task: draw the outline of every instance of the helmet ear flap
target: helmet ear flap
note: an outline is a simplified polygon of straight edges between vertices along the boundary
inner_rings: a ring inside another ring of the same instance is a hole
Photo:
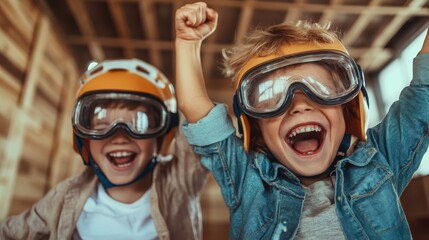
[[[163,156],[167,156],[169,154],[169,150],[170,146],[174,139],[176,135],[178,124],[179,126],[179,115],[176,113],[174,113],[170,112],[171,118],[169,124],[169,129],[167,132],[163,137],[162,135],[162,139],[158,153]]]
[[[248,118],[248,116],[242,112],[240,107],[237,93],[235,93],[233,97],[233,108],[234,114],[237,119],[238,131],[242,136],[243,140],[243,145],[246,152],[248,152],[250,147],[250,129],[251,131],[250,124]]]
[[[79,153],[84,164],[85,165],[89,165],[90,150],[89,149],[89,140],[87,139],[82,138],[73,133],[73,148],[76,153]]]
[[[243,144],[246,152],[249,152],[250,142],[250,138],[251,130],[249,121],[247,115],[243,114],[241,114],[240,117],[240,123],[242,128],[243,140]]]
[[[360,140],[365,141],[367,140],[366,135],[366,131],[368,127],[368,100],[366,90],[362,87],[362,91],[352,100],[346,104],[347,112],[345,117],[346,127],[346,133],[352,134],[360,139]]]

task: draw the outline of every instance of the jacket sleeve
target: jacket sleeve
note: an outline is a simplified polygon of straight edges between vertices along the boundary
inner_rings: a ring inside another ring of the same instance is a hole
[[[429,141],[429,54],[422,54],[415,58],[413,64],[413,78],[409,86],[403,89],[398,100],[392,105],[383,121],[378,125],[368,131],[368,141],[372,143],[385,158],[395,176],[398,190],[400,194],[407,185],[416,170],[417,170],[428,147]]]
[[[52,221],[54,217],[54,213],[63,200],[60,198],[56,188],[49,191],[45,196],[29,209],[17,215],[11,216],[5,219],[0,222],[0,239],[47,239],[51,232],[52,227],[56,225],[56,223]]]

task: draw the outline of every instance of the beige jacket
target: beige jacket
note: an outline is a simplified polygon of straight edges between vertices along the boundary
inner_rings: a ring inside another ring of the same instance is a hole
[[[184,140],[180,138],[175,145],[177,158],[169,162],[159,163],[154,170],[151,200],[151,213],[160,239],[177,239],[181,240],[202,239],[202,218],[199,200],[200,193],[206,181],[207,171],[200,163],[196,156]],[[98,180],[92,169],[88,168],[81,175],[67,179],[51,190],[38,202],[28,210],[18,215],[9,217],[0,222],[0,239],[53,239],[57,240],[72,239],[78,218],[85,203],[97,186]]]

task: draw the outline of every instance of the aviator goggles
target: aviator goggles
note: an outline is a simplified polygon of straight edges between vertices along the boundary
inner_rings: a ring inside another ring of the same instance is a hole
[[[270,118],[284,113],[292,101],[295,91],[299,90],[316,103],[323,105],[338,105],[346,103],[356,97],[363,85],[364,80],[362,72],[358,64],[351,58],[347,55],[339,51],[330,50],[326,51],[321,50],[280,57],[256,66],[248,70],[242,77],[234,97],[235,104],[238,104],[238,108],[247,115],[256,118]]]
[[[98,92],[97,93],[87,94],[80,97],[77,102],[72,117],[72,124],[76,134],[83,138],[96,139],[102,139],[110,136],[116,132],[116,130],[121,129],[125,130],[130,137],[141,139],[158,137],[166,133],[174,124],[174,120],[164,104],[156,98],[148,94],[124,93],[119,92],[115,93],[110,92],[106,93]]]

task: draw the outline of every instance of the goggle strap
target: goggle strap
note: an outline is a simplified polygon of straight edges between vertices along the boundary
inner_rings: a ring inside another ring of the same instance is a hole
[[[238,92],[237,90],[233,97],[233,111],[235,116],[238,120],[237,122],[238,128],[238,132],[241,134],[243,134],[243,127],[241,123],[240,118],[241,114],[243,113],[239,105],[238,95],[237,92]]]
[[[88,149],[86,148],[84,142],[83,144],[83,139],[75,134],[72,135],[74,135],[76,147],[82,160],[84,164],[85,165],[89,165],[86,158],[90,158],[90,155]],[[83,151],[84,148],[86,153],[86,155]]]
[[[352,135],[350,134],[345,134],[340,145],[338,150],[337,157],[340,155],[343,155],[341,156],[345,157],[349,148],[351,143]]]
[[[364,88],[364,84],[363,86],[362,84],[361,91],[365,99],[365,101],[367,105],[367,106],[369,110],[370,105],[369,107],[369,100],[367,91],[365,87]]]
[[[177,112],[173,113],[174,112],[170,112],[170,115],[171,117],[169,129],[177,127],[179,124],[179,114]]]

